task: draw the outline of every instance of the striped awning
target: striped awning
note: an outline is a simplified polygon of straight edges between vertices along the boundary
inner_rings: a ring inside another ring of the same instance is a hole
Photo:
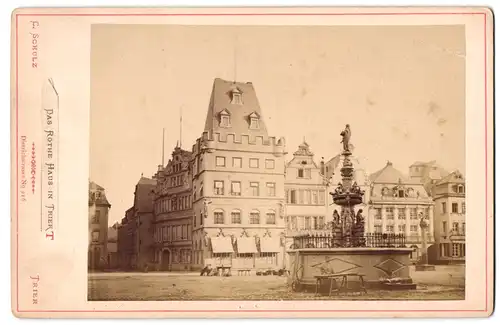
[[[237,239],[237,249],[239,254],[252,253],[258,253],[257,249],[255,239],[254,237],[242,237]]]
[[[263,253],[277,253],[282,251],[282,249],[280,246],[280,239],[279,237],[275,238],[271,238],[267,237],[268,238],[261,238],[260,241],[260,251]]]
[[[232,253],[234,252],[232,243],[230,237],[211,237],[211,241],[212,251],[214,253]]]

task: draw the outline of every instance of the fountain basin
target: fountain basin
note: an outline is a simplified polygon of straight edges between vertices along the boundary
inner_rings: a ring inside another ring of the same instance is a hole
[[[393,282],[392,287],[397,288],[399,283],[413,289],[415,286],[412,282],[409,271],[410,261],[410,255],[413,249],[409,248],[379,248],[365,247],[357,248],[352,248],[302,248],[288,251],[289,257],[289,283],[307,290],[316,286],[316,280],[315,276],[319,275],[332,274],[355,273],[364,275],[365,284],[367,288],[378,288],[387,287],[387,281],[399,279]]]

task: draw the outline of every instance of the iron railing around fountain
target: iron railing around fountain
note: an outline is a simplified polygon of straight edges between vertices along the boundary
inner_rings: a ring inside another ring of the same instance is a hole
[[[367,233],[362,236],[344,236],[340,238],[336,238],[333,234],[326,233],[322,234],[306,234],[293,237],[293,243],[290,247],[290,249],[312,248],[324,248],[347,247],[359,247],[382,248],[399,248],[406,247],[406,237],[404,234],[384,233]]]

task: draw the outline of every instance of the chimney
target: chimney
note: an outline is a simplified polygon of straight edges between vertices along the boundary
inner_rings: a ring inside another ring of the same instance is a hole
[[[321,157],[320,167],[320,171],[323,176],[325,176],[325,168],[324,157]]]

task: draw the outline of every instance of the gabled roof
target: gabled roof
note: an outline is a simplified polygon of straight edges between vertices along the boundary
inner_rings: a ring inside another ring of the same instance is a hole
[[[374,183],[395,183],[393,184],[402,183],[409,183],[408,178],[398,170],[394,168],[392,162],[387,162],[386,166],[380,170],[374,173],[369,176],[369,180]]]
[[[457,171],[455,171],[442,178],[442,179],[435,183],[435,185],[440,185],[448,183],[465,183],[465,179],[458,169]]]
[[[216,78],[213,83],[212,91],[206,118],[204,131],[212,133],[217,132],[224,134],[247,134],[266,137],[268,136],[267,129],[263,120],[259,121],[259,129],[249,129],[248,117],[250,114],[255,113],[262,117],[262,113],[254,87],[250,81],[246,83],[229,81],[218,78]],[[227,110],[231,116],[231,122],[229,127],[219,127],[219,118],[220,114],[223,110]],[[242,98],[242,104],[231,104],[231,93],[236,87],[241,94]]]
[[[89,181],[89,193],[88,202],[89,206],[95,204],[101,206],[106,206],[111,207],[111,205],[107,199],[105,193],[105,189],[101,186],[92,181]]]

